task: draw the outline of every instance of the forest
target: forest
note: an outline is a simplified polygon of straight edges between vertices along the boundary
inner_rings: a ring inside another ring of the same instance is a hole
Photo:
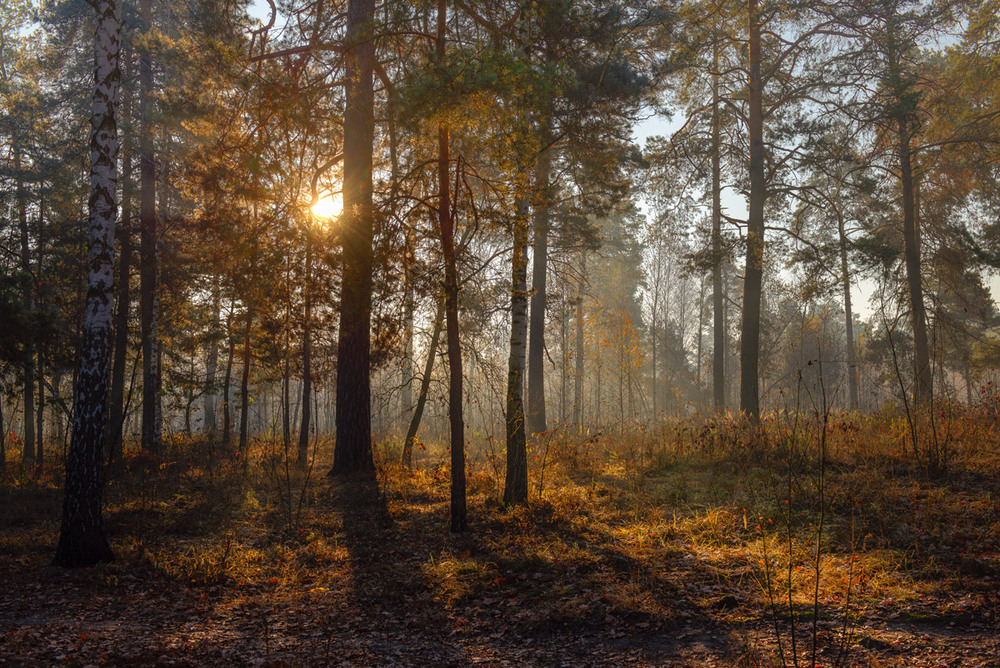
[[[1000,0],[3,0],[0,24],[0,665],[689,666],[1000,666],[1000,317],[993,291],[1000,288]]]

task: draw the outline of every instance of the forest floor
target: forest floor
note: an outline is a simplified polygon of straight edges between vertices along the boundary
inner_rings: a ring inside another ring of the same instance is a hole
[[[448,533],[449,481],[442,451],[424,451],[415,472],[381,464],[377,480],[333,481],[325,475],[330,450],[320,447],[315,471],[309,476],[286,469],[279,446],[261,443],[249,462],[202,442],[173,439],[158,463],[134,453],[108,483],[106,518],[117,562],[71,571],[50,566],[58,531],[61,487],[55,467],[30,476],[10,471],[0,488],[0,665],[102,665],[599,666],[1000,666],[1000,455],[991,419],[971,412],[934,425],[941,472],[928,474],[932,435],[914,457],[908,423],[897,416],[835,416],[824,428],[821,419],[771,420],[760,433],[728,420],[686,420],[626,437],[597,433],[546,433],[531,446],[530,503],[507,510],[497,502],[503,487],[498,453],[476,451],[469,464],[469,532]]]

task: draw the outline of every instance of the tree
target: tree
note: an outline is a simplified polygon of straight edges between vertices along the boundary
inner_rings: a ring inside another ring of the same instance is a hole
[[[112,338],[112,304],[114,273],[114,236],[117,213],[117,166],[118,152],[117,113],[120,78],[119,62],[122,20],[120,0],[94,0],[97,17],[94,45],[95,67],[91,143],[88,263],[88,287],[77,386],[74,402],[74,423],[67,463],[62,522],[55,563],[65,567],[84,566],[115,559],[103,530],[102,518],[103,448],[107,415],[107,386]]]
[[[458,290],[454,227],[454,209],[450,192],[449,130],[447,123],[441,122],[438,128],[438,217],[445,274],[445,294],[446,330],[449,367],[449,407],[451,466],[451,532],[461,532],[467,529],[465,462],[465,437],[462,402],[463,398],[462,386],[463,382],[461,350],[459,335]],[[444,65],[446,50],[447,20],[447,0],[438,0],[437,13],[437,37],[436,54],[439,64]],[[456,200],[459,193],[456,185]]]
[[[158,283],[159,279],[159,233],[155,201],[156,169],[153,151],[153,70],[150,39],[152,32],[152,0],[140,0],[139,12],[147,40],[139,56],[139,69],[140,87],[139,96],[140,220],[140,298],[143,374],[142,428],[141,433],[142,448],[157,454],[160,449],[162,418],[160,411],[160,397],[161,377],[159,363]]]
[[[372,149],[374,138],[374,102],[373,75],[375,60],[374,36],[375,0],[349,0],[347,30],[344,53],[346,73],[346,104],[344,125],[343,272],[337,363],[336,442],[332,475],[373,472],[371,434],[370,378],[373,208]]]

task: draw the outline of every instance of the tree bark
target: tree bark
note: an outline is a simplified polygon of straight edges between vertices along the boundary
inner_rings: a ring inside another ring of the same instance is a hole
[[[534,207],[534,228],[532,270],[532,288],[530,307],[528,355],[528,394],[527,433],[533,435],[547,431],[544,382],[545,320],[546,316],[548,239],[550,224],[552,150],[550,146],[541,152],[535,172],[536,201]],[[544,147],[551,142],[551,131],[547,125],[541,134],[541,142]]]
[[[218,368],[219,338],[218,340],[221,311],[221,298],[217,287],[213,287],[211,325],[210,338],[208,342],[208,347],[206,363],[206,377],[203,400],[203,428],[210,438],[215,438],[217,434],[216,403],[217,395],[216,380]]]
[[[249,376],[251,361],[251,339],[253,318],[254,314],[252,305],[247,308],[243,347],[243,365],[241,377],[241,396],[240,419],[239,450],[245,465],[249,462],[249,456],[247,451],[248,437],[248,411],[250,399],[249,394]]]
[[[35,346],[33,340],[33,332],[25,332],[24,347],[23,381],[22,385],[23,395],[23,434],[22,463],[26,470],[34,464],[35,456],[35,399],[34,388],[36,371],[35,366]],[[25,192],[21,148],[17,146],[14,153],[14,166],[17,176],[16,193],[21,251],[21,270],[23,274],[22,303],[25,312],[30,313],[34,307],[33,299],[34,283],[31,267],[28,220],[27,222],[27,196]]]
[[[526,438],[523,393],[527,328],[527,272],[528,202],[522,197],[518,197],[513,227],[512,289],[511,298],[511,329],[506,408],[506,435],[507,453],[506,474],[503,501],[505,505],[524,503],[527,499],[527,467]]]
[[[125,392],[125,375],[127,363],[129,315],[130,307],[130,279],[132,260],[132,250],[131,227],[133,185],[131,172],[132,166],[132,156],[128,146],[124,146],[123,154],[122,183],[121,196],[121,218],[118,237],[120,245],[115,323],[114,328],[114,346],[107,445],[106,445],[109,464],[121,460],[123,449],[124,402]],[[131,114],[131,92],[125,96],[123,111],[126,118]]]
[[[749,0],[749,118],[748,129],[750,149],[750,163],[749,167],[750,189],[747,232],[747,252],[744,283],[744,296],[741,347],[741,412],[756,424],[760,418],[759,391],[759,344],[763,270],[764,236],[765,171],[764,158],[761,63],[761,34],[758,10],[758,0]]]
[[[155,182],[156,176],[153,149],[152,108],[153,82],[152,59],[147,46],[142,51],[139,58],[140,90],[139,104],[140,131],[140,297],[143,369],[143,389],[141,443],[144,450],[155,453],[160,449],[157,405],[160,388],[157,315],[155,306],[158,277],[158,228],[155,205]],[[151,30],[152,16],[151,0],[140,0],[139,13],[147,33]]]
[[[312,228],[306,230],[306,243],[304,289],[304,314],[302,356],[302,411],[297,452],[296,466],[301,470],[305,470],[308,464],[308,450],[312,415],[311,414],[312,386],[311,359],[312,280]]]
[[[711,161],[712,181],[712,257],[713,315],[713,392],[714,408],[717,413],[725,412],[726,407],[725,385],[726,341],[724,319],[724,292],[722,277],[723,254],[721,228],[721,127],[718,65],[719,61],[718,34],[716,40],[713,49],[712,100],[712,157]]]
[[[229,445],[231,438],[231,390],[232,370],[234,361],[235,343],[232,326],[234,304],[231,299],[229,311],[227,315],[226,331],[227,339],[229,343],[226,368],[225,370],[223,388],[223,444]]]
[[[102,455],[107,416],[107,382],[110,363],[114,269],[114,236],[117,208],[116,200],[118,141],[116,116],[120,79],[119,56],[122,15],[120,0],[94,0],[98,23],[95,33],[95,88],[93,102],[91,145],[91,188],[89,204],[88,284],[75,397],[73,431],[67,460],[63,512],[55,564],[66,567],[84,566],[115,559],[102,528]]]
[[[345,43],[346,99],[344,126],[344,162],[343,266],[337,365],[336,443],[331,475],[350,474],[374,471],[371,440],[370,378],[370,329],[371,315],[373,211],[372,155],[374,136],[374,107],[373,74],[375,56],[374,39],[374,0],[349,0]]]
[[[839,247],[844,298],[845,326],[848,368],[849,407],[853,410],[857,410],[859,405],[857,366],[857,354],[853,326],[853,317],[851,293],[851,285],[848,260],[848,241],[843,217],[838,214]]]
[[[576,304],[575,369],[574,380],[574,398],[573,423],[578,426],[581,424],[583,416],[583,386],[585,341],[584,340],[584,288],[586,281],[586,272],[587,254],[585,250],[581,254],[581,275]]]
[[[434,321],[432,335],[416,404],[410,420],[403,447],[402,462],[409,469],[412,465],[412,449],[422,417],[428,395],[434,363],[439,345],[445,311],[445,303],[442,299],[438,306]]]
[[[449,129],[446,123],[440,123],[438,129],[439,154],[438,159],[438,217],[445,274],[445,291],[447,346],[449,365],[449,406],[451,469],[450,511],[452,532],[464,532],[467,528],[464,424],[463,411],[463,376],[458,317],[458,282],[454,234],[454,211],[449,187],[450,165]],[[446,54],[447,0],[438,0],[436,53],[439,65],[443,68]]]
[[[897,117],[898,143],[898,153],[902,191],[903,213],[904,256],[911,310],[911,321],[914,337],[914,371],[915,375],[914,398],[914,405],[920,406],[931,403],[933,392],[925,309],[923,297],[920,269],[919,231],[917,224],[917,213],[915,204],[913,172],[911,158],[911,140],[905,116],[900,113]]]

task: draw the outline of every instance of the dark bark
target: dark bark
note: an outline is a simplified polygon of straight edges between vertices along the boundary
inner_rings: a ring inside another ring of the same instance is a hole
[[[306,229],[305,273],[304,280],[304,313],[302,355],[302,410],[296,461],[297,467],[303,471],[308,465],[308,451],[312,414],[311,415],[312,385],[311,358],[312,282],[312,229]]]
[[[344,124],[343,265],[337,366],[336,439],[332,475],[374,472],[371,439],[370,378],[370,340],[372,273],[373,199],[372,167],[373,161],[374,115],[373,71],[375,58],[374,41],[374,0],[349,0],[344,55],[346,79],[346,102]]]
[[[523,394],[525,359],[525,347],[527,335],[527,246],[528,208],[526,199],[518,198],[513,229],[512,285],[511,302],[511,332],[506,405],[506,440],[507,450],[506,473],[503,501],[505,505],[524,503],[527,499],[527,467],[526,438]]]
[[[131,152],[126,145],[123,152],[121,221],[118,231],[118,240],[120,245],[115,323],[114,328],[114,356],[112,371],[108,433],[106,446],[109,464],[122,460],[123,438],[125,388],[125,379],[127,362],[129,315],[131,299],[130,288],[130,279],[132,260],[132,250],[131,227],[133,183],[131,174],[132,162]],[[125,97],[124,112],[127,118],[131,107],[130,94]]]
[[[97,0],[94,4],[97,15],[97,28],[95,32],[95,88],[93,106],[91,144],[91,190],[89,204],[88,284],[75,397],[73,431],[67,460],[62,523],[54,563],[66,567],[84,566],[115,559],[103,530],[102,516],[103,456],[108,403],[107,386],[112,338],[112,309],[114,266],[114,232],[117,213],[116,193],[118,141],[116,115],[120,77],[119,60],[121,21],[121,0]]]
[[[445,304],[442,300],[438,306],[433,328],[431,340],[415,407],[410,420],[403,447],[402,462],[408,468],[412,466],[412,449],[422,417],[428,394],[434,363],[439,345],[445,310]]]
[[[914,398],[914,405],[919,406],[931,403],[933,394],[932,379],[926,321],[926,315],[922,292],[919,239],[913,172],[911,159],[912,149],[907,120],[901,113],[897,118],[898,142],[898,154],[902,192],[903,214],[904,257],[911,310],[911,321],[914,337],[914,371],[915,375]]]
[[[243,350],[243,364],[240,389],[241,395],[239,445],[239,451],[246,465],[249,460],[247,449],[248,437],[248,411],[250,398],[249,393],[249,377],[251,361],[251,340],[253,317],[253,307],[248,307],[246,315],[246,322],[244,331]]]
[[[34,390],[36,372],[35,367],[35,348],[32,331],[25,332],[22,387],[23,401],[23,434],[22,463],[26,469],[34,464],[35,456],[35,397]],[[27,219],[27,197],[22,169],[21,149],[17,146],[14,157],[14,166],[17,176],[16,193],[21,252],[21,270],[23,274],[22,302],[25,313],[30,313],[34,307],[34,282],[31,267],[28,220]]]
[[[158,276],[158,228],[155,206],[155,182],[156,176],[153,149],[152,107],[153,85],[152,59],[147,46],[142,50],[139,60],[140,89],[139,104],[140,126],[139,130],[140,176],[140,291],[141,331],[143,366],[143,391],[141,433],[142,448],[150,452],[158,453],[160,448],[157,406],[160,388],[157,319],[155,305]],[[151,0],[141,0],[139,6],[140,16],[148,32],[152,19],[152,9]]]
[[[231,300],[226,326],[226,334],[229,345],[228,349],[226,369],[224,374],[223,393],[223,443],[228,445],[231,440],[232,421],[231,404],[231,392],[232,370],[234,361],[235,345],[235,339],[232,328],[233,311],[234,305]]]
[[[528,394],[527,429],[529,435],[539,434],[547,430],[544,384],[545,326],[547,293],[548,236],[550,227],[551,177],[552,149],[548,148],[540,154],[535,173],[536,200],[534,208],[534,228],[532,270],[532,290],[530,302],[527,383]],[[543,147],[551,142],[551,131],[546,127],[541,137]]]
[[[848,244],[843,217],[838,214],[839,249],[841,266],[845,316],[845,326],[848,366],[849,407],[854,410],[858,409],[859,401],[858,391],[857,358],[856,344],[854,336],[852,303],[851,296],[851,284],[848,260]]]
[[[587,258],[586,251],[582,252],[581,259],[581,273],[580,284],[576,301],[576,322],[575,355],[574,396],[573,424],[580,426],[583,415],[583,392],[584,354],[585,348],[584,343],[584,287],[586,280],[586,262]]]
[[[765,187],[762,100],[761,53],[761,35],[757,0],[749,0],[749,117],[748,130],[750,150],[750,162],[749,169],[750,189],[747,230],[747,252],[744,283],[744,296],[741,347],[741,412],[752,421],[758,422],[760,418],[759,391],[759,348],[762,289],[764,242],[764,215]]]
[[[438,159],[438,217],[445,274],[445,291],[447,346],[449,365],[449,408],[451,467],[450,511],[452,532],[463,532],[468,528],[467,519],[465,453],[463,405],[463,377],[458,315],[458,281],[454,234],[454,214],[449,186],[450,166],[448,125],[441,123],[438,129],[439,154]],[[438,0],[437,25],[437,57],[439,63],[444,63],[446,39],[447,0]],[[456,198],[459,186],[456,182]]]
[[[717,41],[713,48],[712,105],[712,157],[711,161],[712,179],[712,240],[713,332],[713,389],[714,411],[723,412],[726,408],[725,386],[726,340],[723,311],[724,307],[724,297],[722,277],[722,265],[725,257],[722,246],[721,223],[721,128],[718,66],[719,54],[719,47]]]
[[[3,404],[3,399],[4,393],[2,388],[0,388],[0,474],[3,474],[6,470],[7,465],[6,452],[6,427]]]
[[[217,390],[216,386],[219,346],[219,325],[221,313],[221,299],[218,289],[214,286],[213,293],[211,329],[206,362],[206,380],[204,389],[203,406],[204,419],[203,426],[205,431],[211,438],[215,438],[217,430],[216,407]]]

